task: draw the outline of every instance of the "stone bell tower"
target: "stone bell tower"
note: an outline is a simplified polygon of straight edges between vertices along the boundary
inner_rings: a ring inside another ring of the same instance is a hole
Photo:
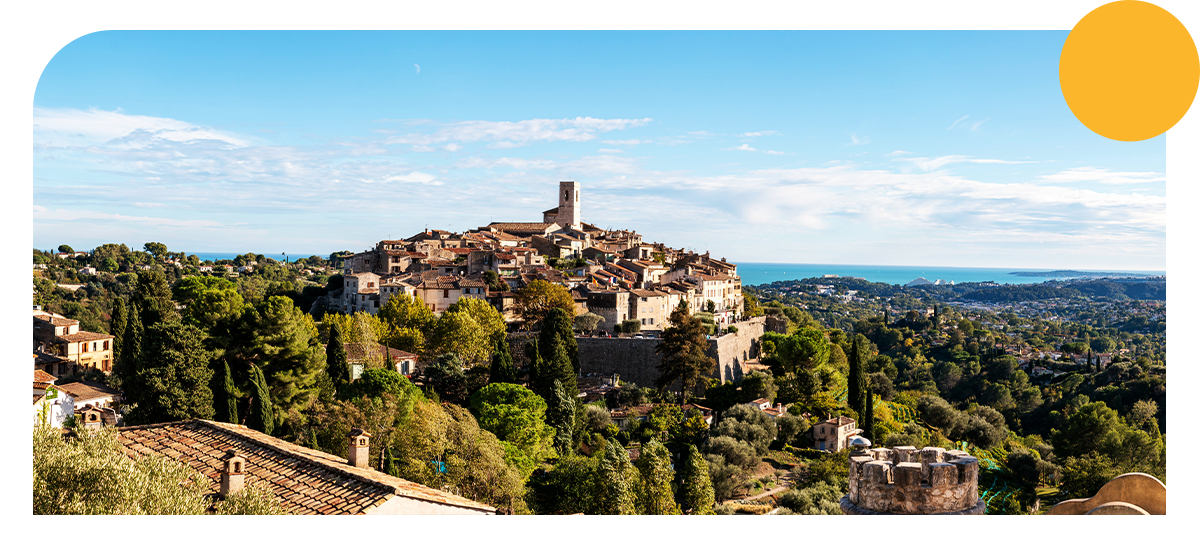
[[[577,229],[581,228],[580,203],[580,186],[577,182],[571,181],[560,181],[559,200],[559,204],[556,222],[564,228],[569,227]]]

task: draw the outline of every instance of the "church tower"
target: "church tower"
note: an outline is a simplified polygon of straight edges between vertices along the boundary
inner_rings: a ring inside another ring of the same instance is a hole
[[[559,204],[556,221],[559,225],[565,228],[568,227],[579,229],[581,227],[580,204],[580,186],[577,182],[571,181],[560,181]]]

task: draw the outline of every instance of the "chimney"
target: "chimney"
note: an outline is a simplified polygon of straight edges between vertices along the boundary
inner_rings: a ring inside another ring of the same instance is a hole
[[[101,411],[94,404],[90,404],[75,412],[77,420],[77,426],[90,430],[98,429],[102,426]]]
[[[348,461],[349,465],[356,467],[367,468],[369,464],[369,439],[371,435],[363,429],[356,428],[351,430],[348,436],[350,441],[349,444]]]
[[[224,467],[221,473],[220,488],[219,492],[222,497],[228,497],[244,488],[245,464],[246,459],[236,453],[233,449],[228,449],[222,459],[224,462]]]

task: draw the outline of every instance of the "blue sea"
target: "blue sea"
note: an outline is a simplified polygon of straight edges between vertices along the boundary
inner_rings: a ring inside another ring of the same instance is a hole
[[[1050,272],[1056,269],[940,267],[815,264],[784,264],[747,262],[737,264],[743,284],[752,285],[834,275],[845,277],[860,277],[869,281],[902,285],[921,277],[931,281],[941,279],[958,283],[991,281],[1002,284],[1037,283],[1060,278],[1011,276],[1010,272]],[[1081,269],[1077,271],[1112,272],[1130,273],[1141,275],[1166,275],[1165,271],[1119,270],[1094,270]]]

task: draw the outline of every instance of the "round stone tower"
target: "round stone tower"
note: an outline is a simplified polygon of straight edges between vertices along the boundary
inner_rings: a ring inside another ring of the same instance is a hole
[[[895,448],[859,449],[851,455],[849,465],[849,494],[843,497],[840,504],[843,512],[849,515],[916,514],[980,515],[986,512],[986,504],[978,495],[979,460],[963,451],[928,447],[919,450],[911,446],[900,446]]]

